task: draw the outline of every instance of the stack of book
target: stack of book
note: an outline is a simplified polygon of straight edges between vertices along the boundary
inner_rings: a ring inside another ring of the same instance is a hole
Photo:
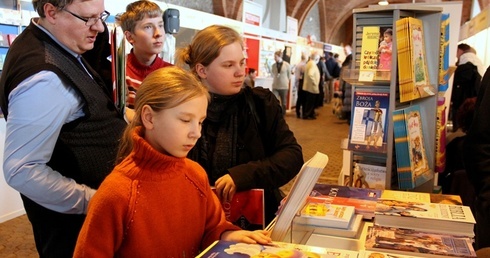
[[[366,250],[379,250],[389,252],[400,253],[409,255],[437,257],[438,255],[447,256],[475,257],[475,252],[472,246],[474,235],[473,229],[476,222],[468,206],[432,202],[431,194],[425,193],[384,190],[382,195],[377,202],[373,226],[369,226],[365,244]]]
[[[369,251],[379,251],[419,257],[446,257],[450,256],[457,257],[476,257],[476,252],[472,246],[472,242],[470,238],[453,234],[442,234],[420,231],[412,229],[401,228],[380,226],[375,225],[368,228],[365,245],[365,249]]]
[[[355,209],[355,213],[362,215],[364,219],[371,220],[373,219],[377,201],[382,194],[382,190],[376,189],[371,189],[336,185],[324,184],[315,184],[309,196],[318,199],[322,199],[329,203],[337,205],[353,206]]]
[[[405,102],[416,99],[435,95],[434,87],[430,83],[427,65],[423,21],[412,17],[406,17],[396,21],[396,33],[398,60],[399,82],[400,102]]]
[[[300,214],[293,219],[293,231],[299,231],[336,236],[354,238],[360,230],[362,223],[362,215],[355,215],[355,208],[352,206],[337,205],[328,203],[325,199],[321,199],[312,197],[308,197],[306,205],[303,208]]]
[[[393,131],[395,139],[395,148],[398,179],[398,185],[400,189],[412,189],[425,183],[433,178],[433,172],[430,168],[426,147],[424,132],[427,129],[424,129],[423,114],[419,105],[415,104],[407,107],[398,109],[393,112],[393,120],[394,126]]]

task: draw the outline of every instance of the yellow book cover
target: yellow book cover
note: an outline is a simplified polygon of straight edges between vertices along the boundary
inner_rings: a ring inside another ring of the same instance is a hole
[[[380,26],[367,26],[363,28],[361,53],[360,62],[359,81],[374,81],[378,65],[378,49],[380,37]]]
[[[430,85],[429,75],[427,67],[426,54],[424,39],[423,24],[422,20],[411,17],[406,17],[396,22],[397,26],[397,36],[401,36],[397,40],[399,56],[398,66],[400,73],[399,79],[400,95],[400,102],[404,102],[423,97],[435,95],[434,87]],[[407,47],[404,47],[404,37],[405,33],[403,32],[405,27],[408,27],[407,40],[406,38]],[[408,63],[406,59],[407,55],[409,56]]]
[[[401,99],[407,99],[407,96],[412,96],[413,92],[413,89],[410,84],[412,80],[411,71],[411,64],[409,39],[408,26],[408,19],[401,19],[396,21],[396,29],[397,51],[398,62],[399,80],[399,91]]]

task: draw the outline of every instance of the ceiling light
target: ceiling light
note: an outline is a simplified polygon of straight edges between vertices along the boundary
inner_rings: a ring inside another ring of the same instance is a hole
[[[378,5],[388,5],[389,4],[387,0],[382,0],[378,2]]]

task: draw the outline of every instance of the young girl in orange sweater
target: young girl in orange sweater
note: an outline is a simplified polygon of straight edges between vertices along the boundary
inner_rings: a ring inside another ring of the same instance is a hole
[[[143,82],[136,97],[134,119],[127,127],[121,140],[118,156],[118,163],[111,174],[106,178],[90,202],[87,217],[79,236],[74,257],[194,257],[206,247],[218,239],[249,243],[267,244],[271,241],[264,230],[245,231],[227,222],[219,200],[210,188],[206,173],[201,166],[185,157],[201,135],[201,125],[206,116],[206,110],[209,99],[208,91],[192,74],[178,67],[169,67],[152,72]]]

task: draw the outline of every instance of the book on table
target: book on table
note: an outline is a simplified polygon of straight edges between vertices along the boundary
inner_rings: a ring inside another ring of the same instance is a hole
[[[368,227],[365,244],[365,249],[371,251],[377,251],[394,253],[406,255],[412,255],[424,257],[476,257],[476,253],[473,247],[471,238],[455,234],[443,234],[421,231],[410,229],[391,227],[387,227],[374,225]]]
[[[228,241],[218,240],[211,245],[197,256],[197,258],[210,258],[233,257],[307,257],[342,258],[358,258],[358,251],[345,250],[332,248],[326,248],[297,244],[281,242],[274,242],[270,245],[250,244],[240,243]]]
[[[433,178],[433,172],[430,168],[426,148],[426,144],[424,134],[425,130],[420,107],[417,103],[413,105],[398,109],[393,112],[393,118],[394,124],[393,131],[394,133],[396,160],[398,180],[398,185],[400,189],[412,189],[425,183]]]
[[[306,203],[302,209],[300,215],[294,220],[298,223],[317,226],[337,228],[346,229],[349,227],[351,221],[354,217],[355,213],[355,208],[352,206],[338,205],[329,203],[325,200],[312,197],[308,197]]]
[[[389,111],[389,92],[385,89],[371,90],[356,90],[353,97],[352,118],[349,135],[348,149],[355,151],[360,151],[382,153],[387,153],[387,140],[388,136],[387,131],[387,119]]]
[[[264,229],[265,225],[264,193],[264,189],[251,189],[246,191],[236,192],[231,201],[221,201],[222,207],[225,213],[226,219],[236,225],[243,229],[248,230],[253,230]],[[212,187],[213,190],[216,194],[216,189]]]
[[[374,251],[364,250],[360,250],[359,253],[358,258],[419,258],[422,256],[410,255],[403,255],[396,253],[391,253],[387,251]]]
[[[419,192],[415,192],[398,190],[384,189],[379,200],[394,200],[415,202],[430,203],[437,203],[457,205],[463,205],[462,201],[460,196],[456,195],[442,194],[431,193]]]
[[[275,241],[283,241],[290,227],[294,217],[304,205],[308,196],[311,192],[318,179],[328,162],[328,156],[317,151],[316,154],[310,159],[304,163],[293,184],[288,195],[284,198],[283,203],[279,209],[276,217],[269,227],[271,231],[271,238]]]
[[[338,205],[353,206],[355,209],[355,213],[363,215],[363,218],[369,220],[373,219],[377,200],[381,196],[382,190],[376,189],[361,188],[345,186],[326,184],[315,184],[312,191],[311,190],[310,196],[315,198],[324,199],[329,203]]]
[[[311,234],[319,234],[324,235],[341,237],[350,238],[355,238],[360,234],[362,230],[361,226],[363,225],[363,216],[359,214],[355,214],[351,221],[346,229],[340,228],[321,226],[316,225],[302,224],[300,220],[298,220],[299,216],[294,218],[292,226],[293,241],[299,238],[295,236],[302,234],[298,241],[302,241],[305,238],[306,242]],[[296,242],[299,243],[306,243],[304,242]]]
[[[476,222],[470,208],[468,206],[437,203],[429,203],[407,200],[403,201],[390,199],[381,199],[377,202],[375,214],[374,224],[382,226],[405,228],[430,232],[443,233],[449,233],[474,237],[474,226]]]

